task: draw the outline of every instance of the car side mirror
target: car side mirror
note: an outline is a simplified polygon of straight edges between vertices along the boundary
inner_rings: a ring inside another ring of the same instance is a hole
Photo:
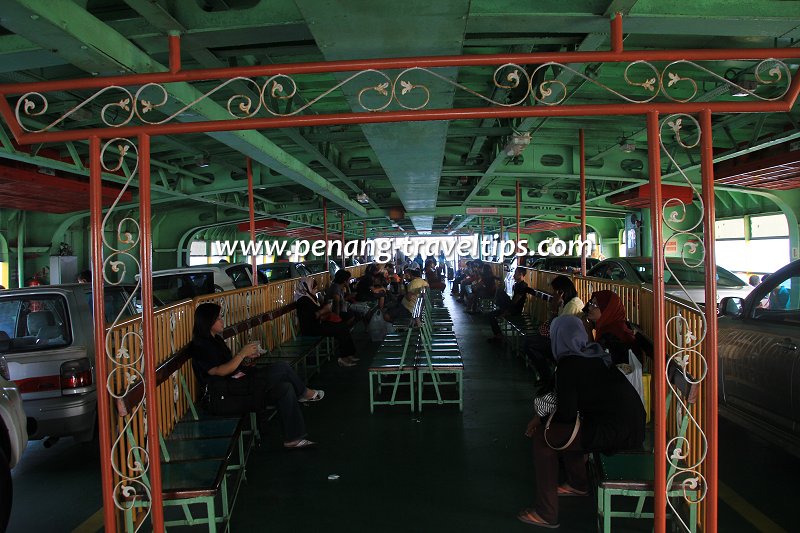
[[[740,317],[743,313],[743,307],[744,299],[737,297],[725,297],[720,300],[719,309],[720,316],[729,316]]]

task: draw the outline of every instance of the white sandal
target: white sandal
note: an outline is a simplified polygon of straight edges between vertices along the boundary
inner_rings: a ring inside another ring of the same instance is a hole
[[[315,392],[313,396],[309,398],[300,398],[298,401],[301,403],[311,402],[315,402],[320,400],[324,398],[325,392],[322,390],[315,390]]]

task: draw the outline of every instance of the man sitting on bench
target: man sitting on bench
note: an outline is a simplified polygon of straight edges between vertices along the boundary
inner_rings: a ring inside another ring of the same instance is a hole
[[[406,292],[399,302],[388,308],[384,313],[384,320],[388,322],[393,322],[405,319],[410,319],[420,293],[423,289],[428,287],[428,283],[421,278],[421,270],[418,264],[412,262],[405,270],[404,275],[409,281],[406,287]]]
[[[212,414],[227,415],[257,412],[262,420],[267,405],[276,405],[282,420],[286,439],[283,446],[287,449],[299,449],[315,446],[314,442],[306,439],[304,419],[298,402],[318,401],[324,397],[324,391],[307,388],[291,367],[282,361],[256,368],[252,361],[259,356],[257,343],[249,343],[234,356],[220,335],[224,329],[224,322],[220,315],[221,307],[213,303],[205,303],[197,306],[191,345],[192,362],[197,378],[206,388]]]

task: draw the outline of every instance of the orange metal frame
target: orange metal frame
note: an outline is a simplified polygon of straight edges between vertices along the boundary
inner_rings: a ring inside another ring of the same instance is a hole
[[[651,206],[654,270],[654,353],[664,353],[665,318],[663,276],[662,224],[660,180],[659,114],[683,113],[700,115],[702,138],[702,197],[705,203],[704,218],[705,264],[707,273],[713,272],[714,193],[711,113],[789,112],[800,93],[800,76],[795,77],[783,98],[777,101],[697,103],[634,103],[558,106],[499,107],[370,112],[238,119],[155,125],[139,125],[27,134],[17,122],[8,97],[33,91],[40,92],[179,82],[246,77],[384,69],[489,66],[507,64],[540,64],[546,62],[578,63],[688,60],[692,61],[800,58],[800,50],[793,48],[780,49],[624,51],[622,43],[622,18],[618,13],[611,21],[611,51],[472,56],[447,56],[325,62],[182,71],[180,64],[180,41],[176,33],[169,36],[169,72],[57,81],[0,85],[0,112],[17,142],[23,144],[90,140],[91,172],[91,204],[93,267],[95,272],[103,272],[101,230],[100,173],[100,139],[139,136],[141,165],[140,190],[143,325],[147,389],[146,398],[154,397],[155,370],[153,343],[150,229],[149,146],[150,136],[221,131],[330,125],[483,118],[643,115],[647,117],[650,180],[653,187]],[[707,319],[707,434],[709,438],[706,530],[714,532],[717,528],[717,398],[716,317],[712,313]],[[104,508],[106,531],[116,531],[116,518],[112,495],[109,430],[109,400],[107,394],[98,394]],[[152,501],[152,522],[154,531],[163,531],[157,417],[150,417],[148,422]],[[93,276],[98,376],[107,375],[103,315],[103,276]],[[665,429],[664,380],[655,379],[656,454],[663,457],[665,452]],[[665,532],[665,464],[656,460],[655,532]],[[715,278],[707,275],[706,302],[715,298]],[[663,377],[665,362],[658,356],[655,360],[655,374]],[[252,218],[252,175],[248,170],[248,185]],[[517,182],[517,237],[519,241],[519,186]]]

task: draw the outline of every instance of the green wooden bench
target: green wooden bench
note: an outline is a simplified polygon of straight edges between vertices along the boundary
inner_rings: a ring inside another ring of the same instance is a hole
[[[652,451],[621,452],[613,455],[593,454],[594,473],[597,478],[597,493],[598,527],[604,533],[612,532],[611,518],[654,518],[652,510],[644,511],[645,502],[654,496],[655,457]],[[677,364],[672,362],[668,372],[670,386],[666,397],[667,415],[672,408],[676,425],[676,436],[668,442],[669,461],[666,457],[660,459],[667,462],[667,498],[674,511],[686,498],[697,497],[702,489],[695,485],[690,473],[681,471],[682,460],[680,450],[676,450],[684,441],[690,420],[690,409],[696,402],[698,387],[693,378],[684,372]],[[688,503],[688,523],[685,524],[692,533],[696,531],[698,504]],[[616,509],[612,506],[621,498],[633,499],[627,509]]]
[[[415,406],[415,387],[414,356],[419,337],[418,325],[421,317],[424,304],[422,298],[418,298],[411,317],[395,325],[396,332],[388,334],[372,360],[368,371],[370,403],[370,412],[374,413],[375,405],[408,405],[413,413]],[[391,385],[391,393],[388,399],[381,399],[384,385]],[[408,387],[408,396],[406,400],[398,396],[401,387]]]
[[[182,392],[189,408],[186,414],[180,418],[169,435],[159,434],[162,480],[162,496],[164,507],[179,507],[182,513],[174,517],[165,517],[165,527],[207,525],[209,533],[215,533],[218,526],[226,528],[241,482],[245,479],[247,459],[258,437],[254,414],[237,417],[212,417],[197,410],[188,385],[194,377],[191,367],[191,353],[185,347],[158,367],[156,374],[157,386],[172,380],[175,397]],[[124,397],[117,399],[116,406],[119,416],[131,415],[143,396],[143,383],[139,382]],[[133,509],[149,506],[150,502],[141,495],[132,495],[126,500],[125,531],[136,531]],[[132,452],[135,460],[145,463],[137,446],[133,430],[129,423],[125,429],[126,438],[133,447]],[[149,488],[149,478],[143,475],[142,482]],[[206,512],[200,515],[198,506]],[[175,409],[178,401],[171,404]]]
[[[157,387],[171,379],[174,391],[173,409],[177,409],[178,395],[182,393],[188,407],[186,413],[172,413],[178,421],[170,433],[159,435],[162,477],[162,499],[165,507],[180,507],[181,513],[175,517],[165,517],[165,527],[207,525],[209,532],[216,533],[218,526],[226,530],[241,483],[246,477],[246,463],[252,449],[260,440],[255,412],[238,417],[214,417],[196,408],[189,384],[195,379],[191,366],[191,354],[187,346],[161,364],[156,372]],[[308,357],[313,355],[323,338],[296,339],[258,359],[256,364],[266,364],[280,360],[286,362],[296,369],[304,368]],[[247,332],[292,311],[295,305],[288,305],[280,309],[253,317],[226,328],[221,335],[226,338]],[[138,382],[127,394],[116,401],[116,408],[120,416],[130,415],[142,399],[144,391],[144,383]],[[127,531],[135,531],[133,510],[138,507],[147,507],[150,503],[140,495],[131,497],[125,502],[129,507],[125,517]],[[131,444],[136,442],[132,428],[128,426],[125,434]],[[144,461],[138,449],[134,448],[133,453],[136,461]],[[149,479],[145,476],[142,481],[149,487]]]

